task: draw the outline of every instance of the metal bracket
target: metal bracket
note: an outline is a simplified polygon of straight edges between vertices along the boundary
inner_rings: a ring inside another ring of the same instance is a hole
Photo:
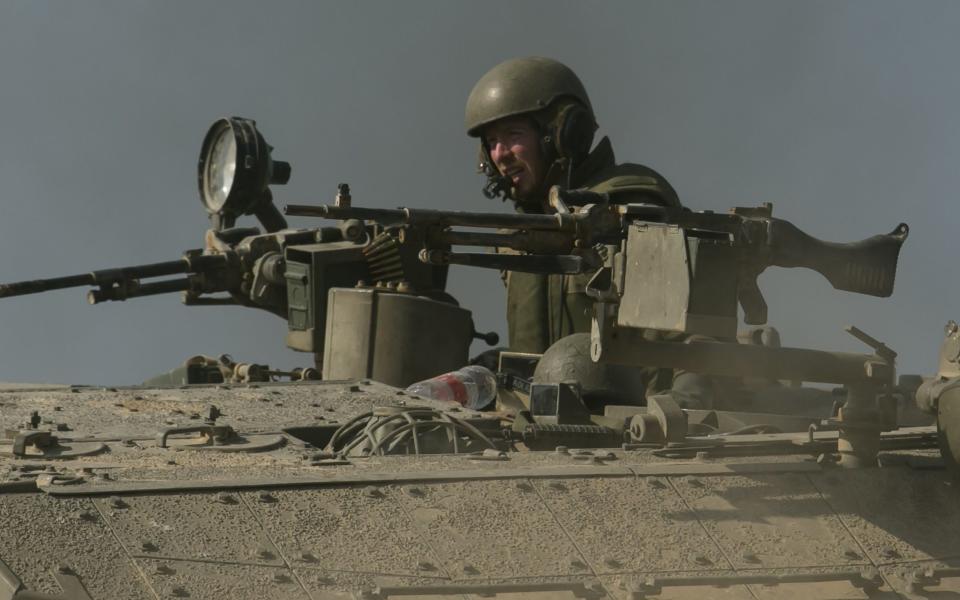
[[[158,447],[163,448],[169,447],[167,443],[169,436],[175,434],[198,433],[204,434],[210,441],[214,445],[224,442],[232,438],[236,437],[236,433],[230,425],[200,425],[199,426],[179,427],[169,428],[158,433],[156,439]]]
[[[31,445],[39,449],[57,445],[59,440],[48,431],[29,431],[20,433],[15,437],[12,448],[12,454],[17,457],[22,457],[26,456],[26,446]]]

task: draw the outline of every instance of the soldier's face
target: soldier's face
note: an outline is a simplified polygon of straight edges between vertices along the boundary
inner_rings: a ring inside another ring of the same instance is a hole
[[[540,189],[545,172],[545,167],[541,151],[539,133],[529,119],[522,117],[509,117],[495,122],[487,126],[484,131],[484,137],[492,162],[499,172],[511,180],[515,196],[519,199],[527,199]]]

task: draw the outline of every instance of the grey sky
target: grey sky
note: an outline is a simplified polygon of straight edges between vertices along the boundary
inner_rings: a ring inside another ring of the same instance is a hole
[[[114,266],[174,259],[200,244],[207,222],[197,197],[195,171],[200,142],[210,122],[223,115],[254,117],[279,158],[293,163],[291,184],[275,191],[278,204],[328,202],[340,181],[351,183],[356,204],[506,210],[482,197],[474,167],[475,147],[462,131],[463,102],[477,77],[507,57],[538,54],[563,60],[581,75],[592,97],[603,133],[611,135],[619,160],[646,163],[666,175],[689,207],[708,210],[773,201],[777,214],[823,240],[855,241],[908,221],[913,231],[904,249],[894,297],[884,300],[836,292],[817,274],[795,270],[771,272],[760,278],[772,319],[788,345],[859,351],[863,347],[840,329],[853,322],[901,353],[901,372],[933,372],[943,324],[960,313],[955,303],[960,284],[952,274],[960,171],[960,78],[956,75],[960,2],[837,2],[457,2],[449,1],[359,2],[57,2],[1,0],[0,5],[0,281],[55,276]],[[132,384],[197,354],[231,353],[238,359],[286,367],[309,364],[309,357],[284,349],[285,323],[275,316],[243,308],[182,307],[177,294],[88,307],[81,289],[0,301],[0,379]],[[502,287],[495,272],[453,270],[450,291],[474,312],[479,329],[504,331]],[[292,225],[320,225],[302,218]]]

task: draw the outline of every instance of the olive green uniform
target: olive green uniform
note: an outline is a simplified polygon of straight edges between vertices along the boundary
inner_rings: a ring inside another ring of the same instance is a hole
[[[593,301],[586,295],[584,290],[592,274],[568,275],[544,275],[509,271],[505,276],[507,287],[507,311],[509,346],[512,351],[539,353],[561,338],[571,334],[590,332]],[[635,164],[616,164],[611,144],[607,138],[603,138],[573,173],[570,187],[608,194],[612,203],[650,203],[678,207],[679,202],[675,191],[663,177],[650,168]]]

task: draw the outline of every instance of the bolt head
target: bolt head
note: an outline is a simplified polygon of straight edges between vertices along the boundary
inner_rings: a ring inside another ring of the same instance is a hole
[[[96,520],[96,515],[90,511],[86,510],[82,510],[76,514],[77,518],[83,521],[92,522]]]
[[[422,498],[425,494],[424,490],[418,486],[408,486],[404,489],[409,496],[417,498]]]
[[[704,565],[704,566],[713,564],[712,560],[704,554],[697,553],[692,556],[693,561],[700,565]]]
[[[569,561],[569,565],[572,569],[577,570],[583,570],[587,568],[587,565],[583,561],[578,558],[574,558]]]

